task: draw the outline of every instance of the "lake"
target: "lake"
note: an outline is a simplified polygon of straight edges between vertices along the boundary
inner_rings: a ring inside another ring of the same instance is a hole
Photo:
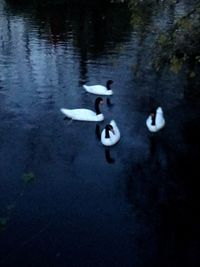
[[[135,26],[132,21],[133,15],[125,4],[118,4],[87,6],[67,6],[45,10],[38,10],[24,6],[17,7],[1,1],[0,6],[0,200],[0,263],[2,267],[25,266],[114,267],[158,267],[199,266],[199,204],[197,184],[200,173],[199,154],[200,117],[199,96],[195,94],[192,84],[183,73],[175,74],[167,68],[157,74],[151,64],[153,54],[156,29],[168,29],[178,17],[182,16],[190,6],[181,2],[169,8],[160,2],[155,10],[150,6],[144,12],[142,22]],[[96,96],[85,92],[82,85],[105,84],[108,79],[113,79],[112,88],[115,94],[111,97],[103,97],[104,102],[101,108],[106,120],[99,123],[66,120],[60,108],[88,108],[93,110]],[[115,146],[105,149],[99,140],[98,134],[112,118],[116,121],[121,133],[121,141]],[[146,120],[152,107],[162,106],[167,124],[160,132],[153,134],[146,128]]]

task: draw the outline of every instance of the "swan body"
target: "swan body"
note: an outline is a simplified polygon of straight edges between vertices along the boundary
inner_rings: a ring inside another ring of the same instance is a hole
[[[155,114],[151,115],[153,114],[149,115],[149,116],[146,121],[146,124],[149,130],[149,131],[154,132],[156,132],[163,128],[165,125],[165,120],[163,115],[163,111],[161,107],[158,107],[156,110]],[[154,115],[154,120],[153,118]]]
[[[85,109],[81,108],[77,109],[66,109],[64,108],[60,109],[61,112],[66,115],[66,117],[73,119],[71,120],[88,121],[100,121],[104,120],[104,116],[100,111],[99,105],[102,103],[103,103],[103,99],[100,97],[98,97],[95,102],[95,112],[89,109]]]
[[[120,139],[120,132],[115,121],[113,119],[108,126],[107,124],[105,128],[102,132],[101,135],[101,143],[106,146],[111,146],[116,144]]]
[[[83,86],[86,91],[93,94],[104,95],[113,95],[113,91],[111,90],[110,86],[113,82],[112,80],[108,80],[106,86],[107,87],[100,85],[91,85],[93,86],[83,85]]]
[[[67,109],[63,108],[61,109],[60,109],[62,113],[66,115],[69,119],[70,118],[74,120],[85,121],[100,121],[104,120],[104,118],[103,114],[99,114],[97,115],[94,111],[87,109]]]

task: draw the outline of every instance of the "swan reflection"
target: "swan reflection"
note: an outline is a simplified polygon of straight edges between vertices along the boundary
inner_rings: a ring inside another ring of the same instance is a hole
[[[110,164],[111,164],[115,163],[115,159],[111,157],[110,148],[106,147],[105,150],[105,155],[106,161]]]
[[[95,134],[98,140],[100,141],[101,139],[101,134],[100,125],[98,124],[96,124],[95,130]]]
[[[109,96],[106,101],[107,102],[107,106],[110,108],[111,108],[115,105],[111,102],[111,100]]]

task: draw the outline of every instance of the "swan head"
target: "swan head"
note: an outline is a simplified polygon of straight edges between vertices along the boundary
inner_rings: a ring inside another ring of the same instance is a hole
[[[107,126],[106,124],[105,131],[105,138],[110,138],[109,130],[110,131],[114,134],[114,130],[112,125],[108,124]]]
[[[98,105],[103,103],[103,101],[102,97],[97,97],[95,101],[95,105]]]

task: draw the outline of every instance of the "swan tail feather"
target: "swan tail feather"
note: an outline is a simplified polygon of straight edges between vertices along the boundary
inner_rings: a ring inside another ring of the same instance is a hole
[[[63,108],[59,110],[67,117],[73,119],[73,115],[71,110],[65,109]]]
[[[87,92],[89,90],[89,86],[85,85],[83,85],[84,88]]]

